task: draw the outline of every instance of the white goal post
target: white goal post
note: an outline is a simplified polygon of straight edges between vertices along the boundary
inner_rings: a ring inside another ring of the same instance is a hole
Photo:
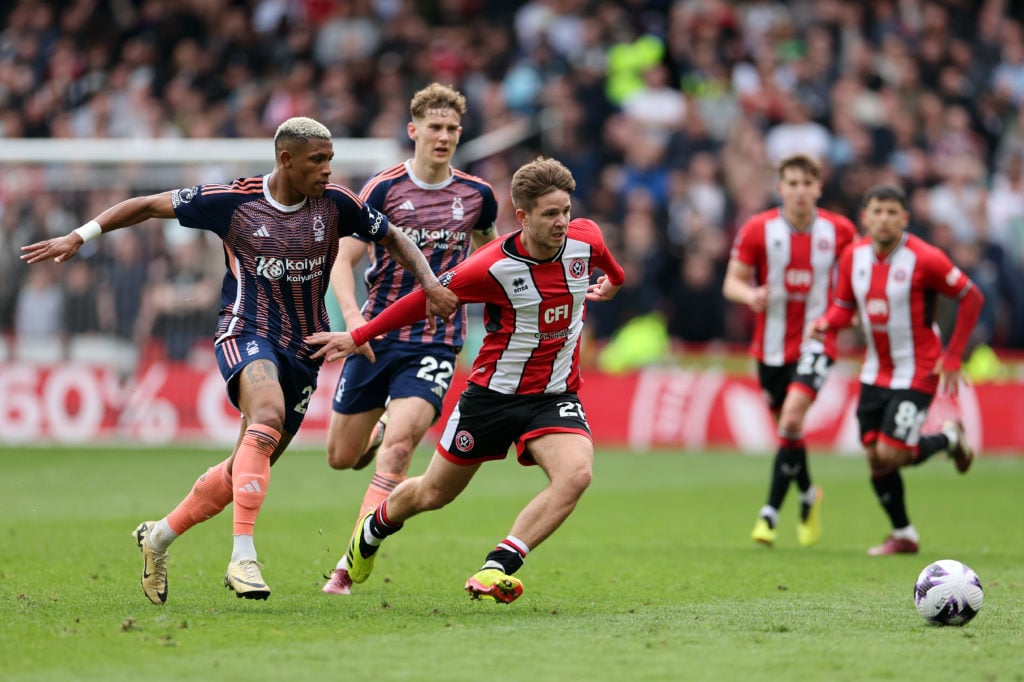
[[[38,139],[17,138],[4,140],[0,148],[0,163],[62,163],[85,162],[95,164],[144,163],[157,163],[250,162],[268,164],[273,162],[273,141],[269,138],[216,138],[208,139],[176,138]],[[333,140],[336,156],[335,162],[355,171],[375,172],[396,161],[402,152],[394,139],[372,138],[336,138]]]
[[[120,170],[115,181],[123,185],[127,179],[132,186],[174,186],[179,175],[181,184],[192,182],[198,169],[203,180],[221,182],[232,177],[268,172],[274,165],[273,141],[269,138],[158,139],[124,138],[96,139],[4,139],[0,147],[0,160],[5,182],[17,181],[9,176],[21,169],[44,166],[50,180],[60,181],[64,187],[84,189],[108,187],[112,182],[112,171]],[[404,151],[396,140],[377,138],[335,138],[333,167],[346,179],[364,180],[371,175],[400,161]],[[125,178],[125,167],[131,168],[130,177]],[[223,173],[208,178],[214,170]],[[91,172],[83,173],[82,166],[88,167]]]

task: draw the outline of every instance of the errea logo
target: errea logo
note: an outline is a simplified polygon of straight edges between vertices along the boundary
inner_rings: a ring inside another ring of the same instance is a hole
[[[513,287],[513,293],[521,293],[526,291],[530,288],[526,283],[525,279],[521,277],[517,277],[512,281]]]

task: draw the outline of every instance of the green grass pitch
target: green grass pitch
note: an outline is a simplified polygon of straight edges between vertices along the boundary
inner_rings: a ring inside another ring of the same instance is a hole
[[[129,535],[137,523],[164,515],[221,453],[196,449],[0,449],[0,680],[337,680],[374,682],[388,680],[718,680],[1024,680],[1024,513],[1024,458],[981,458],[967,476],[958,476],[946,460],[904,471],[912,519],[923,537],[920,555],[871,559],[864,551],[887,533],[887,524],[873,496],[862,457],[812,456],[812,472],[825,491],[823,540],[815,548],[799,549],[795,539],[796,498],[792,491],[783,511],[779,542],[772,550],[756,546],[747,538],[767,486],[769,458],[722,453],[597,453],[593,485],[565,526],[529,556],[520,575],[525,595],[510,606],[469,601],[461,586],[509,527],[520,507],[544,484],[543,473],[508,461],[485,464],[464,494],[446,509],[415,518],[383,547],[374,575],[350,597],[323,596],[319,586],[341,552],[370,473],[331,472],[320,452],[292,451],[277,464],[257,530],[257,544],[273,594],[266,603],[238,599],[220,582],[230,553],[230,512],[194,528],[171,548],[169,602],[161,608],[149,604],[138,586],[141,558]],[[919,569],[938,558],[957,558],[977,570],[985,589],[985,605],[976,620],[961,629],[929,626],[917,615],[911,595]],[[412,470],[421,472],[430,453],[420,452]]]

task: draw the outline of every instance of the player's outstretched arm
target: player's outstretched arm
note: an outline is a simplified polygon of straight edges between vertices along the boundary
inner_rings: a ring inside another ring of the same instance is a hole
[[[304,339],[307,344],[320,347],[311,355],[312,359],[323,358],[325,362],[332,362],[346,357],[357,352],[366,356],[371,362],[375,362],[375,355],[371,347],[365,343],[358,347],[349,332],[319,332],[309,336]]]
[[[107,232],[140,223],[151,218],[171,218],[175,217],[171,200],[171,191],[158,194],[137,197],[125,200],[105,210],[98,216],[66,235],[23,246],[20,258],[30,264],[41,262],[52,258],[58,264],[74,257],[85,242]]]
[[[328,361],[340,359],[355,352],[365,355],[371,362],[375,360],[375,356],[368,342],[376,336],[399,329],[423,318],[423,312],[425,308],[426,296],[422,289],[416,289],[389,306],[381,313],[365,324],[348,332],[322,332],[305,337],[306,344],[324,346],[313,354],[313,358],[323,357]]]
[[[422,252],[405,234],[398,230],[389,230],[386,237],[381,241],[389,251],[394,259],[413,274],[426,292],[426,318],[428,326],[431,330],[436,329],[435,318],[440,317],[448,320],[455,312],[459,304],[458,296],[441,285]]]

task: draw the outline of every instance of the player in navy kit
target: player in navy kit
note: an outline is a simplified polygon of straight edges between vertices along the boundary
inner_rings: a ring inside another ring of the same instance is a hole
[[[30,264],[53,258],[58,263],[74,257],[83,243],[102,234],[154,218],[177,219],[183,226],[213,231],[223,240],[226,265],[215,345],[216,355],[231,401],[242,413],[241,431],[233,454],[199,477],[188,496],[162,521],[141,523],[132,534],[144,557],[142,583],[145,594],[155,605],[164,603],[167,596],[167,547],[177,536],[234,503],[234,548],[223,582],[240,597],[266,599],[271,591],[262,577],[253,540],[254,523],[265,498],[272,464],[281,455],[301,425],[308,401],[313,394],[320,362],[303,339],[309,334],[330,329],[324,299],[340,237],[355,233],[382,245],[426,287],[428,320],[453,314],[458,297],[440,285],[419,249],[402,232],[391,229],[387,218],[344,187],[329,182],[333,146],[329,129],[312,119],[297,116],[282,123],[274,137],[276,167],[267,175],[239,179],[229,184],[209,184],[124,200],[65,236],[24,246],[22,258]]]
[[[362,469],[376,457],[375,471],[354,522],[379,505],[406,476],[415,448],[439,415],[466,333],[465,309],[460,306],[453,319],[430,331],[422,319],[372,342],[376,363],[358,354],[346,361],[336,390],[327,446],[329,464],[336,469]],[[466,259],[470,251],[494,239],[497,204],[490,184],[450,166],[461,132],[461,119],[466,109],[465,98],[452,88],[433,83],[412,96],[407,133],[414,143],[414,157],[371,177],[359,197],[388,216],[392,229],[402,230],[419,246],[435,272],[444,272]],[[349,332],[359,327],[413,289],[415,281],[380,245],[371,245],[371,266],[365,274],[369,297],[361,310],[355,298],[353,268],[368,250],[365,237],[357,234],[344,238],[330,278]],[[329,594],[349,594],[351,587],[346,556],[342,556],[322,590]]]

